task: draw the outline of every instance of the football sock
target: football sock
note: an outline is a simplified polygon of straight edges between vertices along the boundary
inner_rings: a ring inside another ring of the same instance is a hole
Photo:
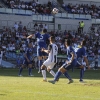
[[[46,71],[44,70],[42,70],[43,79],[46,80]]]
[[[43,63],[42,60],[39,60],[39,72],[41,69],[41,67]]]
[[[82,81],[84,75],[84,71],[83,67],[80,71],[80,81]]]
[[[70,80],[72,80],[68,73],[66,72],[62,74]]]
[[[23,70],[22,66],[21,68],[20,66],[19,75],[21,75],[21,73]]]
[[[33,68],[29,68],[29,75],[31,75],[32,69]]]
[[[55,73],[52,69],[50,72],[51,75],[55,76]]]
[[[58,78],[59,80],[59,76],[60,77],[62,73],[59,71],[57,71],[55,75],[54,80],[55,82]]]

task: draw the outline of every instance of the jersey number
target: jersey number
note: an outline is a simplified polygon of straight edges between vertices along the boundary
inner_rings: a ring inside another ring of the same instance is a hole
[[[55,45],[55,52],[57,52],[57,47]]]
[[[43,39],[43,35],[40,35],[40,39],[42,40]]]

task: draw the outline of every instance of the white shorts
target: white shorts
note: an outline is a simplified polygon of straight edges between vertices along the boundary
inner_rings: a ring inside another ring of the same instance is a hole
[[[51,61],[47,59],[43,64],[44,65],[48,68],[53,69],[53,68],[56,63],[52,62]]]

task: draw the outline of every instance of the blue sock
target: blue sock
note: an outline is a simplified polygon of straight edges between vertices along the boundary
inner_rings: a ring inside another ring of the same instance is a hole
[[[54,76],[54,80],[55,82],[58,78],[59,80],[59,76],[60,77],[62,73],[59,71],[57,71],[55,77]]]
[[[84,74],[84,69],[81,69],[80,72],[80,81],[82,81]]]
[[[39,70],[40,70],[43,63],[42,60],[39,60]]]
[[[62,74],[70,80],[72,80],[68,73],[66,72]]]
[[[21,75],[21,73],[23,70],[22,66],[21,68],[20,66],[19,75]]]
[[[31,75],[32,68],[29,68],[29,75]]]
[[[44,61],[40,60],[40,68],[42,66],[43,62]]]

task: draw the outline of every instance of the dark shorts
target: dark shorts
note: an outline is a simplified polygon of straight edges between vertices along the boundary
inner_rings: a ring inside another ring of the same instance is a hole
[[[42,48],[37,48],[37,56],[47,56],[49,55],[45,52],[41,51]]]
[[[22,63],[23,65],[27,65],[32,64],[32,61],[28,62],[25,58]]]
[[[62,65],[64,69],[65,68],[67,70],[71,69],[76,66],[77,62],[77,61],[78,60],[74,59],[71,64],[67,64],[65,63]]]
[[[77,68],[81,68],[79,67],[83,64],[79,63],[79,62],[78,60],[77,63],[75,67]]]

